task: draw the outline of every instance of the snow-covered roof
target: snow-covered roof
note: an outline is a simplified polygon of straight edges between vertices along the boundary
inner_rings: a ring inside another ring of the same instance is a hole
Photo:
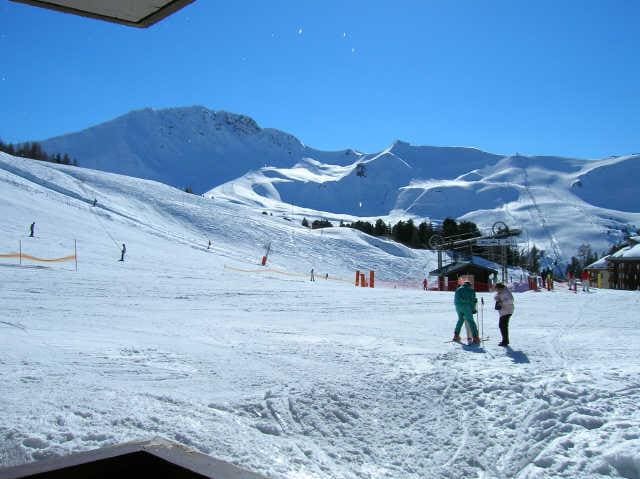
[[[465,270],[470,267],[473,267],[488,271],[491,273],[496,273],[498,272],[494,269],[484,265],[478,264],[476,262],[466,261],[457,262],[446,265],[441,268],[430,271],[429,275],[448,275],[460,271]]]
[[[640,261],[640,243],[637,243],[630,246],[623,248],[610,256],[609,259],[612,261]],[[638,238],[637,236],[633,238]]]
[[[590,270],[606,270],[609,268],[608,264],[608,260],[609,256],[606,256],[592,263],[586,267],[585,268],[585,269]]]

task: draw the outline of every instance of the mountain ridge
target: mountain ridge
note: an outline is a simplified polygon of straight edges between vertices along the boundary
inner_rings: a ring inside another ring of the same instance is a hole
[[[286,211],[294,207],[316,213],[319,217],[347,215],[361,217],[440,219],[447,217],[472,220],[484,227],[497,220],[525,229],[527,243],[558,250],[566,257],[574,253],[580,243],[592,243],[601,250],[623,238],[624,232],[640,224],[640,203],[633,180],[640,172],[640,154],[594,160],[550,156],[500,155],[471,147],[414,145],[397,139],[381,152],[364,153],[352,148],[326,152],[306,145],[293,135],[273,128],[263,128],[250,117],[221,110],[215,111],[199,106],[156,109],[148,108],[134,111],[83,131],[46,140],[42,144],[46,151],[66,151],[81,161],[81,166],[159,181],[180,188],[191,187],[195,192],[258,208]],[[584,223],[584,233],[572,238],[562,232],[567,222]]]

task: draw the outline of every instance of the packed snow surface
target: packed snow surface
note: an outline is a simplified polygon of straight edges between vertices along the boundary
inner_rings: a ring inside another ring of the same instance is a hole
[[[451,293],[425,292],[405,285],[420,284],[423,272],[433,266],[434,257],[342,228],[313,232],[286,218],[268,215],[245,206],[193,196],[158,183],[77,168],[56,166],[0,155],[0,213],[3,219],[0,255],[21,250],[40,258],[60,258],[78,249],[78,272],[73,262],[40,263],[0,257],[2,316],[0,320],[0,465],[7,466],[159,435],[273,478],[572,478],[640,478],[640,337],[638,331],[639,292],[602,290],[574,293],[559,285],[554,291],[515,293],[516,311],[511,321],[511,348],[498,347],[497,319],[490,294],[480,294],[485,303],[479,314],[487,341],[477,349],[449,342],[455,321]],[[381,282],[374,288],[355,288],[351,282],[355,269],[374,269]],[[257,266],[269,241],[272,247],[267,267]],[[119,262],[121,243],[128,247],[124,262]],[[35,238],[28,238],[29,224],[36,222]],[[313,267],[318,280],[308,281]]]

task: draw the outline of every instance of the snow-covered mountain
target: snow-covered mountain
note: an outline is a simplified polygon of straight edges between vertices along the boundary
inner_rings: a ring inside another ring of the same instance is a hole
[[[266,166],[290,167],[300,158],[312,155],[326,163],[348,163],[355,153],[349,150],[342,152],[320,152],[306,147],[295,137],[278,130],[259,127],[254,120],[246,116],[194,106],[159,110],[147,109],[132,112],[110,121],[79,132],[53,138],[40,142],[45,150],[66,152],[80,161],[80,166],[142,178],[155,180],[181,188],[189,186],[196,192],[203,192],[219,184],[236,178],[251,170]]]
[[[575,293],[559,286],[553,291],[514,293],[516,308],[510,331],[511,348],[501,348],[491,293],[480,293],[479,323],[486,340],[480,348],[448,343],[457,319],[452,293],[421,291],[422,270],[436,267],[435,254],[365,235],[350,228],[309,229],[278,214],[263,214],[259,208],[190,194],[158,182],[87,169],[22,159],[0,153],[0,256],[2,316],[0,320],[0,477],[18,477],[2,468],[130,441],[161,436],[273,479],[452,478],[636,478],[640,476],[640,388],[638,384],[640,338],[635,333],[640,296],[634,291],[601,290]],[[376,270],[376,288],[355,288],[353,280],[355,270]],[[258,265],[269,241],[272,247],[266,268]],[[78,266],[62,261],[77,250]],[[122,242],[128,246],[125,261],[119,261]],[[310,268],[318,272],[318,281],[310,281]],[[31,222],[35,222],[35,237],[28,236]]]
[[[415,146],[398,140],[382,152],[366,154],[352,149],[330,152],[310,148],[293,136],[278,130],[260,128],[252,118],[225,112],[215,112],[202,107],[160,110],[147,109],[130,113],[105,124],[42,142],[46,151],[66,152],[79,159],[82,166],[160,181],[181,188],[188,186],[209,196],[272,211],[289,211],[294,207],[312,216],[339,218],[343,215],[388,219],[404,217],[439,220],[450,217],[474,221],[482,227],[490,227],[496,220],[522,229],[521,244],[536,245],[560,259],[568,259],[582,243],[590,243],[595,250],[603,251],[640,225],[640,200],[634,180],[640,172],[640,154],[592,161],[555,157],[506,156],[488,153],[474,148]]]
[[[306,159],[290,168],[266,167],[212,189],[206,195],[273,209],[287,209],[286,203],[324,212],[324,217],[336,212],[368,217],[432,219],[439,220],[450,217],[473,221],[486,229],[498,221],[523,230],[518,242],[529,247],[534,244],[562,262],[574,255],[581,244],[588,243],[597,251],[604,251],[613,243],[619,242],[640,224],[640,198],[634,181],[640,172],[640,156],[636,155],[595,161],[579,160],[555,157],[495,156],[474,149],[418,147],[399,142],[378,155],[362,155],[351,165],[326,165],[312,159]]]

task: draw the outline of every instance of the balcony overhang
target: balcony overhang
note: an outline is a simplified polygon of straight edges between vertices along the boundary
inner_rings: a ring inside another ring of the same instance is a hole
[[[154,24],[181,9],[196,0],[139,0],[133,1],[127,0],[11,0],[16,2],[82,16],[135,27],[145,28]]]

